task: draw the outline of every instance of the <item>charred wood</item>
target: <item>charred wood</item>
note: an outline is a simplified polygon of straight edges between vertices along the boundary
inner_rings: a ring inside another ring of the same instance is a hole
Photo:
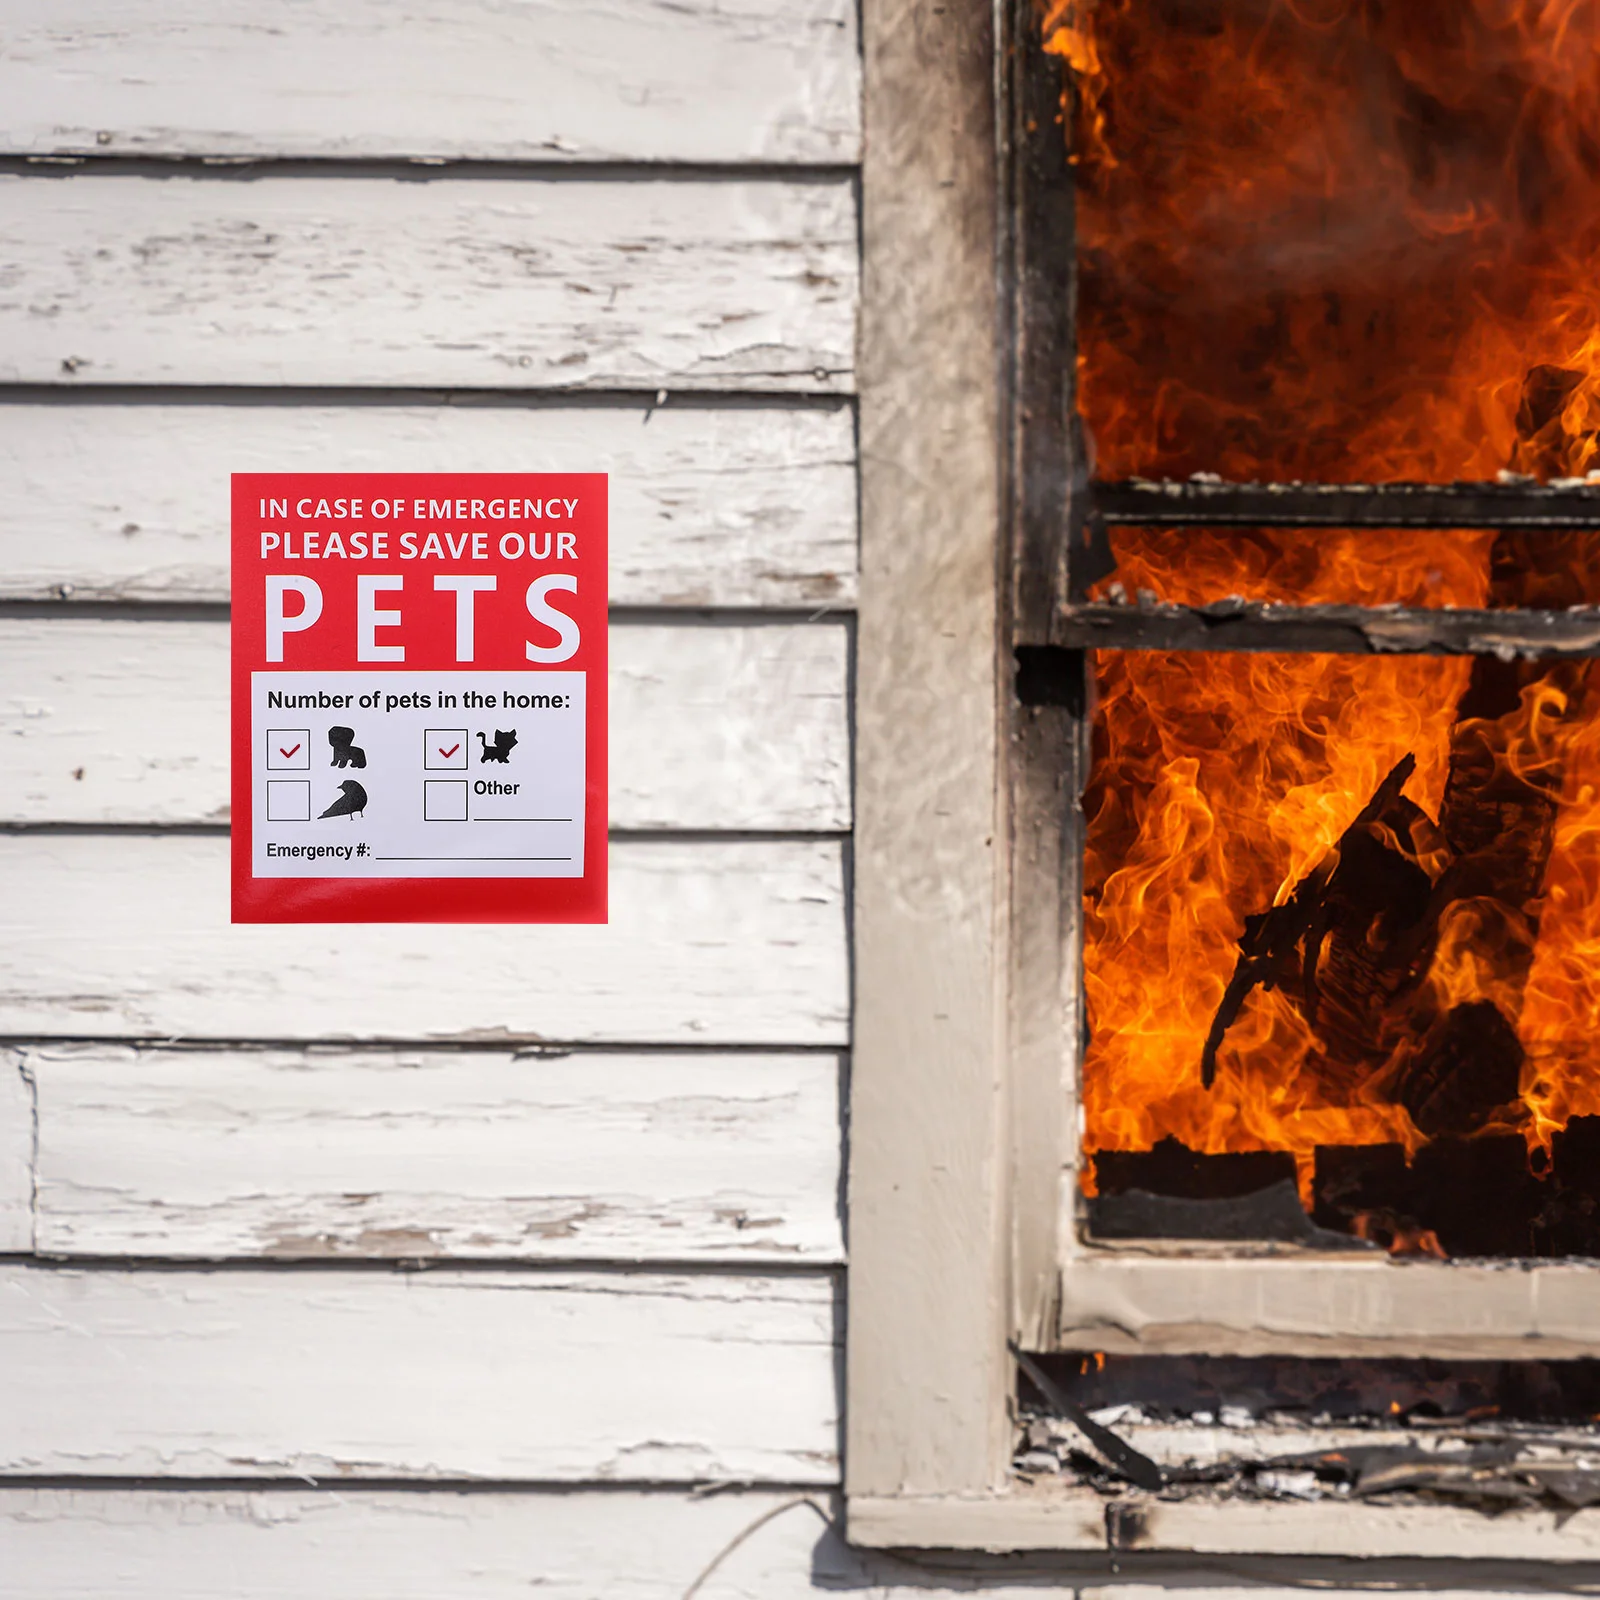
[[[1438,920],[1452,919],[1458,959],[1474,959],[1494,975],[1495,995],[1458,1006],[1430,1026],[1420,1050],[1402,1065],[1390,1091],[1424,1133],[1469,1132],[1488,1123],[1496,1109],[1516,1099],[1523,1060],[1515,1026],[1538,940],[1540,896],[1553,847],[1565,770],[1563,734],[1583,708],[1589,671],[1588,662],[1530,662],[1478,657],[1457,710],[1438,829],[1454,859],[1434,891]],[[1490,600],[1505,606],[1575,602],[1586,590],[1577,561],[1542,564],[1528,534],[1512,531],[1499,534],[1490,556]],[[1581,376],[1558,368],[1534,367],[1525,382],[1519,417],[1518,465],[1542,471],[1558,471],[1554,434],[1563,428],[1562,409]]]
[[[1083,1434],[1117,1472],[1136,1485],[1150,1491],[1159,1491],[1165,1484],[1165,1475],[1157,1464],[1098,1421],[1056,1384],[1051,1376],[1014,1342],[1008,1345],[1022,1375],[1035,1387],[1045,1400]]]
[[[1391,1053],[1397,999],[1413,987],[1430,952],[1431,928],[1427,921],[1433,885],[1416,856],[1433,829],[1422,810],[1397,792],[1398,767],[1337,846],[1338,864],[1328,880],[1305,941],[1301,1005],[1308,1022],[1316,1028],[1331,1060],[1345,1067],[1377,1066]],[[1410,776],[1411,757],[1401,764]]]
[[[1507,481],[1445,484],[1397,483],[1377,485],[1294,483],[1227,483],[1205,478],[1182,481],[1139,479],[1093,485],[1090,492],[1093,514],[1112,524],[1362,528],[1481,528],[1576,529],[1600,527],[1600,484],[1543,483],[1508,475]]]
[[[1201,1053],[1201,1081],[1213,1085],[1220,1045],[1253,988],[1283,986],[1298,959],[1300,991],[1289,990],[1323,1047],[1319,1088],[1333,1099],[1370,1080],[1428,1136],[1483,1130],[1517,1099],[1524,1057],[1515,1027],[1538,936],[1539,900],[1553,844],[1564,774],[1562,730],[1583,707],[1588,663],[1539,663],[1478,657],[1457,710],[1438,828],[1399,791],[1415,766],[1409,757],[1392,772],[1329,853],[1279,906],[1246,918],[1236,965]],[[1497,538],[1491,563],[1491,598],[1515,605],[1537,590],[1544,600],[1565,598],[1511,533]],[[1451,960],[1492,974],[1494,991],[1442,1011],[1434,987],[1423,981],[1447,936]],[[1524,420],[1533,428],[1553,401],[1533,385]],[[1420,863],[1442,843],[1450,862],[1435,879]]]
[[[1396,764],[1336,844],[1281,905],[1247,917],[1235,966],[1201,1054],[1202,1082],[1209,1088],[1215,1080],[1219,1047],[1253,989],[1289,988],[1313,1023],[1325,1008],[1324,1027],[1336,1055],[1348,1063],[1385,1059],[1381,1023],[1395,995],[1409,986],[1426,951],[1416,926],[1428,907],[1432,883],[1414,859],[1395,847],[1401,840],[1411,841],[1424,814],[1400,792],[1415,770],[1415,758],[1408,755]]]
[[[1067,1353],[1036,1356],[1032,1363],[1060,1400],[1114,1421],[1120,1439],[1137,1445],[1164,1468],[1163,1498],[1218,1505],[1239,1499],[1440,1502],[1488,1514],[1539,1507],[1562,1514],[1600,1503],[1600,1473],[1593,1460],[1593,1417],[1600,1406],[1600,1363],[1413,1359],[1350,1359]],[[1022,1425],[1015,1465],[1024,1475],[1061,1474],[1105,1494],[1109,1506],[1123,1505],[1121,1475],[1084,1451],[1059,1402],[1043,1412],[1024,1390],[1019,1396]]]
[[[1535,1252],[1540,1255],[1600,1257],[1600,1116],[1589,1115],[1572,1117],[1565,1128],[1553,1134],[1546,1201],[1535,1221]]]
[[[1495,1113],[1517,1101],[1524,1051],[1513,1027],[1495,1004],[1481,1000],[1453,1007],[1428,1037],[1420,1052],[1403,1063],[1389,1086],[1390,1097],[1407,1110],[1419,1130],[1429,1136],[1470,1132],[1484,1126]]]
[[[1573,1116],[1564,1128],[1553,1135],[1551,1159],[1554,1174],[1561,1186],[1600,1202],[1600,1115]]]
[[[1422,1146],[1409,1166],[1399,1145],[1318,1148],[1315,1155],[1313,1220],[1322,1228],[1351,1232],[1402,1253],[1442,1253],[1451,1257],[1543,1255],[1538,1220],[1552,1193],[1529,1169],[1526,1141],[1519,1133],[1462,1138],[1447,1135]]]
[[[1293,1156],[1285,1152],[1262,1151],[1208,1155],[1195,1152],[1171,1136],[1146,1151],[1101,1151],[1094,1155],[1096,1183],[1101,1195],[1119,1195],[1134,1191],[1186,1200],[1230,1199],[1253,1194],[1287,1180],[1293,1182],[1297,1173]]]
[[[1320,1228],[1362,1235],[1388,1247],[1422,1232],[1413,1176],[1403,1146],[1397,1143],[1349,1146],[1318,1146],[1314,1155],[1312,1219]]]
[[[1600,1116],[1578,1116],[1554,1135],[1552,1157],[1541,1174],[1532,1169],[1522,1134],[1437,1139],[1422,1147],[1409,1165],[1399,1144],[1319,1148],[1315,1154],[1313,1222],[1324,1231],[1350,1231],[1400,1252],[1427,1249],[1430,1238],[1446,1255],[1505,1255],[1535,1258],[1600,1256]]]
[[[1453,1257],[1496,1256],[1529,1256],[1535,1252],[1534,1221],[1545,1199],[1544,1188],[1529,1170],[1527,1144],[1520,1132],[1465,1138],[1449,1136],[1433,1140],[1418,1151],[1411,1165],[1424,1224],[1432,1229],[1446,1253]]]
[[[1096,1239],[1158,1239],[1225,1242],[1292,1243],[1309,1249],[1346,1250],[1368,1248],[1367,1243],[1342,1233],[1316,1227],[1302,1207],[1294,1177],[1290,1176],[1252,1193],[1222,1198],[1192,1199],[1150,1193],[1138,1188],[1091,1198],[1086,1205],[1090,1235]]]
[[[1419,609],[1396,606],[1289,605],[1228,599],[1199,607],[1166,604],[1134,605],[1094,602],[1064,606],[1052,628],[1052,644],[1063,649],[1177,650],[1361,654],[1490,655],[1505,658],[1549,656],[1587,657],[1600,653],[1600,607],[1586,606],[1563,610],[1501,609]]]
[[[1499,1418],[1507,1422],[1576,1428],[1592,1446],[1593,1418],[1600,1413],[1600,1360],[1441,1359],[1436,1357],[1090,1353],[1085,1351],[1035,1357],[1078,1402],[1092,1410],[1135,1405],[1150,1420],[1180,1421],[1232,1407],[1257,1420],[1275,1416],[1320,1418],[1325,1424],[1351,1420]]]

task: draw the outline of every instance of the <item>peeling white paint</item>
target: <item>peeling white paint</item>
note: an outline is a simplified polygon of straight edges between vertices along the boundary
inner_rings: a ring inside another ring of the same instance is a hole
[[[610,475],[610,588],[613,605],[851,607],[856,593],[855,444],[848,406],[784,408],[774,403],[722,409],[668,400],[652,410],[633,403],[598,406],[393,402],[335,406],[321,396],[286,405],[256,395],[182,402],[174,395],[64,406],[0,396],[0,598],[227,602],[229,595],[228,530],[216,500],[219,463],[230,471],[321,471],[334,459],[348,470],[471,471],[566,471],[576,462]]]
[[[0,206],[7,218],[6,286],[0,297],[0,380],[23,383],[469,386],[520,389],[735,389],[848,392],[853,383],[856,252],[855,198],[848,179],[786,182],[642,179],[628,183],[453,176],[433,183],[378,177],[269,176],[231,183],[180,167],[164,177],[91,171],[49,180],[0,173]]]
[[[836,1318],[831,1274],[712,1278],[529,1272],[332,1273],[247,1270],[142,1273],[0,1264],[0,1472],[357,1479],[367,1477],[526,1479],[531,1482],[727,1481],[831,1484],[837,1481]]]
[[[278,5],[268,15],[246,0],[54,0],[48,8],[7,7],[5,58],[0,64],[0,143],[7,151],[183,155],[472,158],[575,160],[846,162],[855,159],[859,137],[859,72],[855,9],[843,0],[741,0],[735,5],[655,0],[590,0],[579,8],[558,0],[439,0],[397,5],[374,0]]]
[[[189,835],[20,833],[0,839],[0,1032],[32,1036],[167,1039],[366,1039],[683,1044],[841,1045],[847,1040],[848,985],[842,849],[831,841],[615,841],[611,848],[611,920],[606,926],[229,926],[227,838]]]
[[[429,1258],[836,1263],[843,1258],[837,1199],[840,1162],[839,1058],[827,1054],[570,1054],[552,1058],[496,1052],[162,1049],[85,1045],[28,1047],[13,1054],[39,1085],[39,1248],[53,1255],[242,1258]]]
[[[688,628],[622,623],[610,633],[610,818],[612,828],[840,832],[849,826],[846,637],[843,625],[711,625]],[[228,626],[225,621],[158,621],[0,617],[0,821],[188,824],[224,821],[229,815]]]

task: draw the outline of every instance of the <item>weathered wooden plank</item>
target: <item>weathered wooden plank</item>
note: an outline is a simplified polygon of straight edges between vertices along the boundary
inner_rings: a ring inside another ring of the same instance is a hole
[[[1202,1266],[1179,1255],[1118,1256],[1077,1246],[1062,1270],[1058,1341],[1062,1350],[1114,1350],[1120,1354],[1307,1355],[1369,1357],[1395,1355],[1524,1360],[1535,1346],[1548,1362],[1593,1357],[1600,1348],[1600,1285],[1593,1269],[1580,1261],[1532,1261],[1516,1273],[1478,1262],[1411,1261],[1367,1254],[1330,1254],[1275,1260],[1211,1258]]]
[[[1354,605],[1296,605],[1248,602],[1232,598],[1197,607],[1090,602],[1063,606],[1051,630],[1052,648],[1063,654],[1091,649],[1293,652],[1317,652],[1362,655],[1413,654],[1445,655],[1482,654],[1501,658],[1600,655],[1600,607],[1586,606],[1562,610],[1384,607],[1371,609]]]
[[[1225,1571],[1173,1574],[1171,1584],[1112,1582],[1084,1587],[1082,1574],[1052,1573],[1045,1560],[950,1560],[922,1552],[912,1560],[847,1547],[822,1521],[836,1510],[825,1492],[730,1491],[703,1497],[680,1491],[531,1493],[371,1490],[357,1486],[327,1493],[304,1487],[269,1490],[0,1489],[0,1551],[12,1600],[218,1600],[521,1600],[531,1591],[550,1600],[681,1600],[708,1569],[697,1600],[807,1600],[819,1594],[866,1593],[878,1600],[948,1600],[957,1595],[999,1600],[1303,1600],[1308,1587],[1278,1587],[1300,1575],[1279,1565],[1274,1583],[1228,1583]],[[1592,1559],[1600,1512],[1489,1516],[1469,1510],[1396,1508],[1381,1513],[1395,1526],[1394,1542],[1419,1523],[1452,1524],[1496,1543],[1509,1522],[1519,1525],[1504,1542],[1530,1558]],[[1570,1569],[1565,1583],[1547,1568],[1493,1572],[1493,1587],[1445,1588],[1438,1574],[1414,1568],[1410,1579],[1436,1600],[1526,1600],[1579,1588]],[[1401,1587],[1391,1574],[1352,1575],[1347,1589],[1315,1571],[1307,1580],[1325,1600],[1355,1600]],[[972,1517],[971,1503],[951,1500],[944,1513],[953,1520]],[[1223,1529],[1231,1511],[1211,1507],[1212,1526]],[[1445,1581],[1468,1581],[1459,1567]]]
[[[842,625],[622,625],[611,630],[611,817],[614,828],[833,831],[849,827],[849,787],[845,631]],[[0,822],[195,823],[225,819],[229,812],[228,634],[227,622],[12,616],[0,620]]]
[[[0,73],[0,148],[11,152],[344,157],[404,156],[561,160],[840,162],[855,159],[859,134],[855,8],[841,0],[741,0],[739,7],[624,0],[574,7],[559,0],[436,0],[401,7],[374,0],[276,5],[268,21],[250,0],[55,0],[46,10],[12,1],[0,9],[8,42]]]
[[[1087,485],[1089,511],[1111,524],[1178,527],[1220,526],[1346,530],[1353,528],[1542,529],[1600,527],[1600,496],[1592,482],[1541,483],[1529,478],[1443,484],[1408,482],[1357,484],[1225,482],[1203,473],[1187,481],[1135,479]]]
[[[846,1042],[848,993],[841,850],[833,841],[623,842],[612,845],[610,926],[229,926],[227,839],[213,836],[23,833],[0,838],[0,1035],[139,1038],[480,1040],[541,1042],[839,1044]]]
[[[1560,1514],[1511,1512],[1506,1520],[1519,1526],[1517,1543],[1530,1558],[1569,1559],[1575,1554],[1591,1555],[1600,1547],[1595,1541],[1600,1531],[1600,1516],[1588,1511],[1573,1520]],[[1533,1596],[1550,1592],[1538,1581],[1549,1574],[1523,1568],[1526,1587],[1515,1587],[1515,1570],[1483,1574],[1488,1582],[1483,1587],[1444,1587],[1439,1574],[1413,1569],[1432,1600],[1533,1600]],[[1200,1589],[1185,1588],[1190,1600],[1304,1600],[1307,1588],[1294,1583],[1295,1574],[1288,1574],[1288,1582],[1225,1583],[1220,1572]],[[1166,1600],[1172,1591],[1159,1583],[1121,1582],[1097,1583],[1078,1589],[1078,1600]],[[1470,1508],[1428,1507],[1436,1515],[1415,1519],[1425,1523],[1467,1525],[1468,1519],[1492,1529],[1500,1518]],[[1358,1581],[1359,1568],[1351,1573],[1351,1587],[1337,1587],[1332,1578],[1314,1584],[1319,1600],[1369,1600],[1374,1589]],[[1541,1549],[1534,1543],[1539,1531],[1558,1532],[1570,1520],[1583,1522],[1575,1549]],[[1394,1514],[1400,1507],[1364,1508],[1370,1513],[1365,1522],[1379,1520],[1369,1515],[1374,1510],[1402,1528],[1414,1519]],[[1443,1581],[1471,1581],[1459,1567]],[[1465,1555],[1465,1551],[1450,1549],[1446,1558]],[[1398,1584],[1376,1580],[1387,1589],[1399,1588]],[[1357,1507],[1349,1507],[1356,1521]]]
[[[1600,1510],[1512,1509],[1490,1514],[1473,1506],[1306,1502],[1232,1503],[1156,1502],[1143,1507],[1142,1525],[1121,1544],[1122,1549],[1161,1549],[1197,1553],[1241,1552],[1346,1558],[1357,1552],[1364,1557],[1416,1560],[1512,1560],[1593,1563],[1600,1555]]]
[[[274,1490],[0,1489],[0,1556],[10,1600],[314,1600],[524,1600],[531,1593],[549,1600],[794,1600],[847,1593],[883,1600],[947,1600],[981,1593],[985,1600],[1072,1600],[1072,1583],[1000,1578],[950,1569],[941,1576],[938,1557],[901,1558],[853,1550],[827,1525],[838,1509],[827,1492],[734,1491],[697,1496],[683,1490],[531,1493],[379,1490],[342,1486],[335,1492],[292,1486]],[[1190,1590],[1194,1600],[1212,1600],[1206,1590]]]
[[[328,1257],[676,1261],[841,1261],[839,1060],[828,1054],[576,1054],[557,1057],[500,1052],[159,1049],[60,1044],[13,1052],[38,1087],[37,1249],[52,1255],[146,1255],[171,1258]],[[5,1183],[5,1111],[0,1109],[0,1187]]]
[[[1336,1500],[1258,1501],[1199,1496],[1181,1501],[1133,1496],[1119,1500],[1113,1516],[1103,1495],[1092,1489],[1046,1482],[990,1496],[849,1497],[848,1532],[853,1544],[887,1548],[934,1546],[954,1550],[1013,1552],[1005,1565],[1015,1572],[1033,1551],[1047,1573],[1062,1551],[1102,1550],[1215,1556],[1286,1556],[1404,1560],[1430,1594],[1500,1600],[1540,1591],[1509,1588],[1448,1590],[1441,1579],[1462,1575],[1462,1568],[1429,1571],[1420,1561],[1591,1562],[1600,1556],[1600,1510],[1481,1509],[1471,1505]],[[1265,1586],[1215,1588],[1112,1583],[1077,1589],[1078,1600],[1134,1600],[1183,1594],[1190,1600],[1238,1600],[1241,1595],[1277,1600],[1291,1591]],[[1334,1597],[1362,1593],[1316,1582],[1318,1592]],[[1562,1587],[1548,1566],[1541,1575],[1554,1588]],[[1041,1600],[1055,1591],[1046,1587],[1032,1591]]]
[[[430,182],[381,177],[151,175],[94,171],[59,177],[0,174],[0,382],[469,386],[518,389],[673,388],[840,391],[850,388],[857,267],[854,194],[849,180],[443,178]]]
[[[32,1081],[19,1052],[0,1049],[0,1251],[26,1251],[33,1248],[33,1204],[34,1110]]]
[[[482,1478],[547,1482],[696,1480],[828,1484],[837,1480],[834,1287],[830,1276],[668,1276],[480,1272],[97,1271],[0,1264],[0,1472],[124,1475]]]
[[[115,403],[90,394],[49,403],[0,399],[0,597],[226,602],[229,592],[225,475],[232,471],[410,470],[421,471],[607,471],[610,475],[611,593],[617,604],[745,607],[853,605],[856,589],[856,501],[853,421],[849,408],[707,407],[669,403],[663,408],[448,402],[330,404],[324,399]]]
[[[862,590],[857,662],[857,767],[853,918],[857,1001],[851,1099],[851,1307],[848,1356],[849,1498],[935,1493],[980,1498],[1002,1480],[1011,1444],[1006,1402],[1016,1380],[1004,1346],[1011,1324],[1010,1168],[1006,1085],[1011,1068],[1004,908],[1010,895],[1004,683],[998,644],[1008,631],[998,593],[1003,423],[994,352],[1003,321],[995,299],[995,8],[982,0],[876,0],[864,7],[866,106],[863,182],[865,273],[861,358]]]
[[[1534,1347],[1545,1360],[1593,1358],[1600,1350],[1600,1283],[1592,1266],[1559,1259],[1528,1263],[1516,1272],[1492,1264],[1330,1254],[1273,1260],[1213,1257],[1201,1263],[1178,1255],[1121,1256],[1073,1245],[1060,1277],[1059,1348],[1132,1353],[1286,1354],[1327,1357],[1433,1356],[1437,1358],[1526,1360]]]

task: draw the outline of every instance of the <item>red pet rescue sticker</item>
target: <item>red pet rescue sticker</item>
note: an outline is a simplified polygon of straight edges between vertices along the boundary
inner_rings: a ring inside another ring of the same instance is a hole
[[[234,922],[605,922],[607,914],[607,478],[601,474],[235,474],[232,557]]]

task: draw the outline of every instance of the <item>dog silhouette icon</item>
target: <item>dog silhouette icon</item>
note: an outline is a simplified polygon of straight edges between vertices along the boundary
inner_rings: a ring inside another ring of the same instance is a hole
[[[353,743],[354,730],[348,727],[336,726],[328,729],[328,739],[333,752],[331,764],[336,768],[354,767],[359,769],[367,766],[365,751]]]

